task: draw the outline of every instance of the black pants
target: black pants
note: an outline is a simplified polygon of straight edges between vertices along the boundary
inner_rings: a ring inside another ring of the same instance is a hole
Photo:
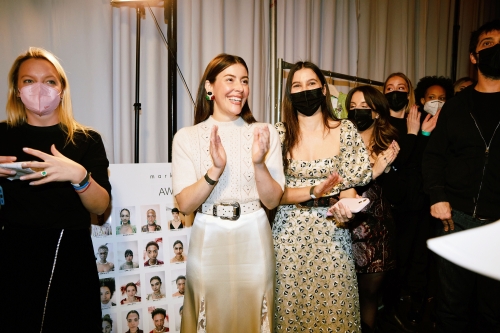
[[[441,257],[437,257],[437,266],[439,279],[438,292],[436,300],[435,313],[437,328],[436,332],[451,332],[455,333],[466,332],[500,332],[500,282],[473,272],[456,265]],[[453,210],[452,217],[455,227],[454,231],[445,232],[441,226],[439,235],[444,235],[474,228],[486,224],[458,211]],[[492,264],[498,266],[498,262]]]

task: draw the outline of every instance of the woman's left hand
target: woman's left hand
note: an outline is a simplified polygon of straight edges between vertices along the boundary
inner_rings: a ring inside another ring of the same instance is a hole
[[[263,164],[266,155],[270,148],[270,132],[268,126],[263,127],[258,127],[254,128],[254,138],[252,146],[252,160],[254,164]]]
[[[411,106],[411,107],[407,117],[407,133],[417,135],[420,129],[420,118],[421,114],[418,110],[418,109],[417,105],[416,105]]]
[[[66,157],[59,152],[53,144],[51,147],[51,153],[54,155],[47,154],[41,151],[29,148],[23,148],[24,152],[43,160],[43,162],[34,161],[21,163],[23,168],[29,168],[42,169],[44,170],[20,177],[21,180],[33,180],[29,185],[39,185],[56,181],[61,182],[68,181],[75,184],[79,183],[84,179],[87,172],[83,166]]]
[[[331,206],[327,211],[333,215],[330,215],[334,218],[337,223],[341,224],[349,222],[353,217],[353,215],[351,211],[340,202],[338,202],[335,206]]]
[[[436,126],[436,125],[441,109],[440,109],[435,113],[434,117],[430,114],[427,115],[424,120],[422,124],[421,130],[425,132],[431,133],[434,129]]]

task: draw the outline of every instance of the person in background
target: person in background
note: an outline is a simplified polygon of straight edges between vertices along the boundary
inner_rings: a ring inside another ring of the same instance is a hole
[[[175,297],[179,297],[184,296],[185,293],[186,277],[181,275],[182,276],[178,276],[176,280],[177,292],[176,292],[171,296]]]
[[[169,226],[170,230],[175,230],[184,228],[184,224],[182,220],[180,219],[179,212],[178,208],[176,208],[174,207],[171,211],[173,219],[169,221]]]
[[[162,265],[165,263],[161,260],[157,259],[158,255],[159,247],[158,243],[154,241],[151,241],[147,243],[146,248],[146,253],[149,259],[145,262],[144,261],[144,265],[145,267]]]
[[[120,270],[127,270],[137,268],[139,268],[139,264],[138,263],[133,261],[133,251],[129,249],[127,249],[124,254],[125,258],[126,261],[120,266]]]
[[[270,225],[261,203],[269,209],[276,207],[283,192],[284,178],[278,133],[271,125],[256,122],[249,107],[249,77],[247,65],[241,57],[227,54],[220,54],[210,61],[200,81],[195,108],[195,125],[181,129],[176,134],[173,141],[172,162],[173,191],[181,213],[188,214],[197,211],[191,234],[189,247],[190,259],[187,263],[187,281],[184,297],[184,308],[180,332],[186,333],[204,329],[208,332],[228,332],[251,333],[269,329],[273,322],[272,310],[274,302],[274,274],[275,264]]]
[[[105,314],[102,318],[102,333],[112,333],[113,329],[113,321],[110,316],[109,314]]]
[[[126,298],[122,299],[119,304],[126,304],[138,302],[141,302],[141,297],[137,296],[136,297],[137,291],[137,284],[132,282],[129,282],[125,287],[121,287],[122,292],[122,296],[125,292],[126,294]]]
[[[161,278],[158,276],[153,276],[150,280],[151,287],[153,292],[152,294],[148,294],[146,298],[148,300],[157,300],[166,297],[164,293],[163,294],[161,290],[162,284]]]
[[[123,208],[120,212],[120,226],[116,226],[116,233],[117,235],[124,234],[129,234],[136,233],[136,226],[131,224],[130,220],[130,216],[131,216],[130,212],[127,208]]]
[[[183,254],[183,249],[184,249],[182,241],[178,240],[176,240],[173,245],[173,248],[175,255],[170,261],[170,263],[178,263],[187,261],[187,255]]]
[[[143,333],[144,331],[139,328],[140,318],[139,314],[136,310],[132,310],[127,313],[126,317],[127,325],[130,329],[124,333]]]
[[[161,308],[155,308],[152,312],[151,314],[153,322],[155,326],[155,328],[149,332],[152,333],[169,332],[169,327],[165,327],[165,321],[168,325],[168,316],[166,313],[165,309]]]
[[[98,254],[100,259],[96,262],[97,267],[97,271],[100,273],[114,271],[114,264],[111,262],[107,262],[107,258],[109,251],[108,247],[105,245],[101,245],[98,249]]]
[[[108,309],[116,305],[112,300],[115,290],[115,282],[114,278],[106,278],[100,280],[100,291],[101,309]]]
[[[2,331],[10,332],[19,331],[19,322],[23,322],[23,329],[28,332],[57,332],[62,327],[74,327],[74,312],[85,313],[87,319],[79,323],[78,329],[82,332],[99,332],[102,328],[99,295],[99,281],[90,231],[91,214],[103,214],[109,204],[111,188],[107,169],[109,164],[101,136],[95,131],[77,122],[73,116],[70,87],[67,77],[59,61],[52,53],[40,48],[32,47],[16,58],[9,72],[6,110],[7,120],[0,123],[0,163],[21,162],[22,168],[32,168],[37,172],[19,177],[14,170],[0,168],[0,186],[3,191],[4,202],[0,210],[0,248],[3,253],[9,253],[15,248],[17,260],[9,260],[9,273],[0,274],[0,284],[6,287],[3,293],[8,302],[2,302],[0,309],[3,318]],[[79,299],[68,306],[68,281],[78,287]],[[19,297],[16,285],[31,286],[29,296]],[[30,312],[30,320],[26,320],[25,311]]]
[[[147,224],[143,226],[142,225],[141,231],[144,232],[150,232],[161,231],[161,227],[158,223],[157,225],[156,217],[156,213],[154,209],[148,209],[147,212]]]
[[[386,198],[390,203],[396,230],[395,241],[395,249],[397,264],[397,268],[386,277],[387,287],[385,292],[383,324],[388,326],[386,330],[393,329],[388,327],[396,325],[396,329],[409,330],[410,322],[415,323],[419,320],[420,313],[413,311],[404,314],[401,299],[409,299],[411,303],[415,303],[414,310],[422,304],[428,280],[426,239],[428,238],[430,223],[430,217],[426,208],[426,199],[422,187],[421,161],[423,152],[429,136],[435,127],[438,117],[427,114],[421,122],[421,115],[415,102],[415,97],[412,84],[408,77],[402,73],[393,73],[388,76],[384,84],[383,91],[389,104],[391,116],[388,121],[397,131],[400,150],[396,160],[391,164],[392,169],[388,176],[378,180]]]
[[[475,83],[475,82],[472,78],[468,77],[463,77],[455,81],[454,85],[453,83],[454,94],[456,94],[461,91],[465,89],[467,87]]]
[[[374,331],[379,299],[379,293],[386,272],[393,270],[396,266],[394,247],[394,225],[390,205],[383,195],[382,188],[378,183],[379,179],[387,176],[391,171],[390,166],[397,156],[399,151],[396,129],[389,122],[389,106],[384,95],[374,87],[368,86],[361,86],[351,90],[347,95],[346,102],[349,107],[348,117],[355,125],[367,149],[373,172],[371,181],[368,185],[356,188],[357,194],[364,198],[370,199],[370,205],[357,215],[349,225],[352,233],[353,251],[359,288],[360,308],[362,332],[365,333]]]
[[[471,62],[477,67],[478,83],[466,88],[443,106],[437,125],[424,152],[422,164],[425,188],[430,198],[430,211],[433,217],[441,220],[442,226],[439,230],[439,235],[446,235],[471,229],[492,223],[500,219],[499,205],[500,201],[500,179],[497,174],[500,169],[500,113],[498,109],[500,102],[500,20],[496,19],[483,25],[471,34],[469,49]],[[500,282],[458,266],[439,256],[437,260],[439,285],[435,308],[436,332],[500,332]]]
[[[282,143],[286,185],[272,228],[273,232],[276,261],[276,287],[275,332],[282,332],[307,330],[313,332],[327,331],[360,332],[359,301],[350,234],[344,224],[353,216],[340,202],[338,209],[333,210],[333,219],[327,219],[327,210],[342,197],[355,196],[354,186],[367,184],[371,179],[372,171],[365,147],[353,124],[348,120],[337,120],[333,115],[330,95],[325,77],[317,66],[310,62],[296,62],[289,71],[283,102],[283,111],[285,122],[276,124]]]
[[[451,79],[442,76],[438,77],[436,76],[427,76],[420,79],[415,88],[415,96],[416,102],[419,107],[420,111],[424,111],[431,116],[438,116],[441,109],[445,102],[454,96],[453,85]],[[430,117],[426,115],[426,117]]]

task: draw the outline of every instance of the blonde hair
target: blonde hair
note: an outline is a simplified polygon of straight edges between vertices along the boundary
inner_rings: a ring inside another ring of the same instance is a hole
[[[12,127],[19,126],[27,122],[27,112],[25,107],[20,98],[17,97],[18,87],[18,77],[21,64],[28,59],[40,59],[49,61],[54,67],[59,75],[62,87],[61,96],[61,102],[54,112],[58,112],[59,126],[67,134],[66,143],[74,143],[74,139],[75,133],[80,132],[87,136],[89,128],[78,123],[73,116],[69,82],[63,68],[57,58],[50,52],[42,48],[35,47],[31,47],[25,52],[18,56],[11,67],[8,78],[8,95],[6,107],[7,117],[7,124]]]
[[[388,81],[393,77],[397,76],[405,80],[408,90],[408,99],[409,101],[404,111],[405,113],[409,113],[410,108],[414,105],[415,105],[415,98],[414,89],[410,80],[406,75],[400,72],[395,72],[397,73],[393,73],[388,76],[384,83],[383,91],[385,95],[385,91],[386,87]]]

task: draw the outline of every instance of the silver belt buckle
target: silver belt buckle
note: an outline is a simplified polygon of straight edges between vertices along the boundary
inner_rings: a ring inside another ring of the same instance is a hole
[[[240,216],[241,209],[240,208],[240,204],[237,202],[222,202],[213,205],[213,216],[220,217],[221,219],[228,220],[238,220]],[[220,206],[232,207],[232,211],[233,215],[232,217],[222,216],[218,216],[217,213],[217,207]]]

